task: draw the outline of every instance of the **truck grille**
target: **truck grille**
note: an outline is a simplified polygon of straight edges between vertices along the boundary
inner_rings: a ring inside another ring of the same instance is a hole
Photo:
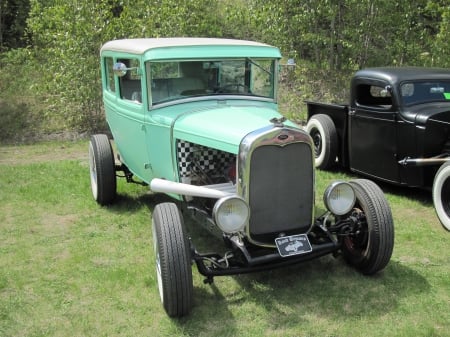
[[[314,203],[314,166],[311,146],[309,142],[296,142],[285,145],[267,145],[256,147],[251,156],[248,192],[248,196],[251,213],[249,225],[249,235],[254,242],[272,244],[275,238],[282,233],[286,235],[306,232],[311,227]]]

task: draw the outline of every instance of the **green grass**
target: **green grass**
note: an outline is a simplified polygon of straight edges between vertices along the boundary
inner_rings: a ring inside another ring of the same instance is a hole
[[[393,211],[396,233],[394,253],[391,262],[383,272],[373,277],[362,276],[339,259],[329,256],[297,266],[249,275],[216,278],[212,286],[203,283],[203,278],[194,267],[194,305],[191,315],[182,319],[169,319],[160,304],[155,278],[151,231],[151,210],[163,197],[147,193],[146,188],[118,181],[119,200],[111,207],[98,207],[91,198],[87,162],[87,142],[74,143],[51,143],[18,147],[0,147],[0,336],[284,336],[312,337],[377,336],[450,336],[450,234],[441,227],[435,215],[428,193],[382,185]],[[318,202],[328,180],[355,178],[346,174],[317,172]],[[214,248],[214,240],[201,234],[202,246]]]

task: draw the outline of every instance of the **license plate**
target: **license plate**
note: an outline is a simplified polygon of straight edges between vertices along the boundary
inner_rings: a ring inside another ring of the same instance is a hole
[[[306,234],[300,234],[296,235],[277,238],[275,240],[276,245],[279,253],[282,257],[286,257],[294,255],[303,254],[311,252],[312,248],[308,238]]]

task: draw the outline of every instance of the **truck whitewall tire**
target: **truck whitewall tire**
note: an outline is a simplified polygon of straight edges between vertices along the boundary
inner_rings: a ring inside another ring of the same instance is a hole
[[[434,206],[437,215],[443,227],[450,231],[450,162],[445,162],[439,169],[434,179],[432,190],[432,194]]]
[[[310,118],[306,126],[306,130],[312,138],[315,152],[315,166],[319,169],[325,170],[330,168],[335,164],[338,150],[338,139],[335,125],[331,118],[327,115],[321,114],[317,114]]]

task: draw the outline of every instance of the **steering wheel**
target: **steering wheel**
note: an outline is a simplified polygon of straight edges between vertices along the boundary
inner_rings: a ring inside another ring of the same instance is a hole
[[[221,93],[249,93],[250,91],[248,86],[243,84],[237,83],[233,84],[228,84],[218,88],[216,91],[216,92]]]

